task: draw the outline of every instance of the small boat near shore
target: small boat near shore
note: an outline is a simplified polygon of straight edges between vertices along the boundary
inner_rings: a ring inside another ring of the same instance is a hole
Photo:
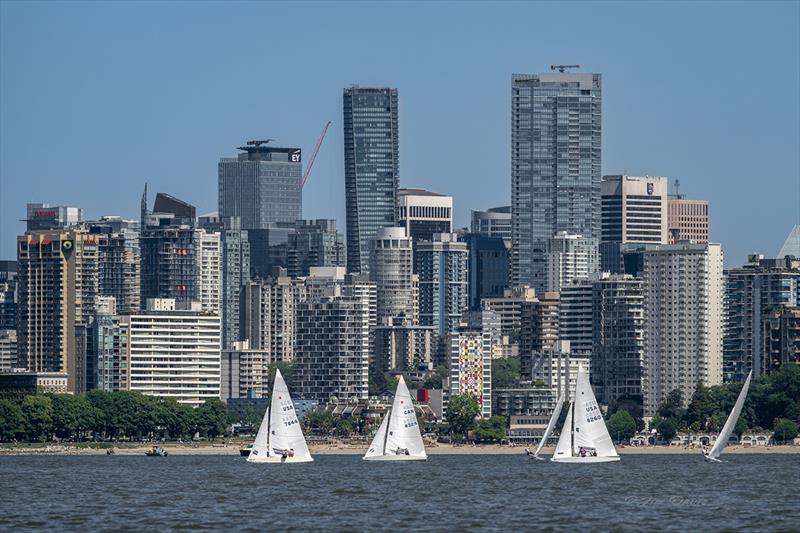
[[[163,448],[159,446],[149,448],[145,451],[145,455],[151,457],[164,457],[168,456],[168,452]]]

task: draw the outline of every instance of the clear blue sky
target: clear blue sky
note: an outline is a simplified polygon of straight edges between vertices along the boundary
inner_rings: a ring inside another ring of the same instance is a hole
[[[711,201],[712,239],[723,243],[727,265],[740,264],[749,251],[775,254],[800,214],[800,2],[618,3],[269,3],[241,2],[99,3],[2,1],[0,13],[0,258],[14,258],[15,235],[22,232],[25,202],[83,206],[90,218],[112,213],[135,218],[143,183],[196,204],[200,212],[216,210],[217,160],[248,139],[269,137],[310,152],[326,120],[334,121],[304,194],[304,217],[335,217],[344,231],[341,90],[349,84],[388,85],[400,88],[400,185],[425,187],[455,196],[456,224],[467,225],[470,209],[510,203],[510,81],[512,72],[543,72],[552,63],[577,63],[603,75],[603,173],[656,174],[680,179],[682,193]]]

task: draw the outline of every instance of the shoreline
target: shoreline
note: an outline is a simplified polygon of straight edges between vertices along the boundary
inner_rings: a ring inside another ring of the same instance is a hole
[[[453,446],[449,444],[438,444],[434,446],[426,446],[427,455],[525,455],[525,446],[491,445],[471,445]],[[27,456],[36,455],[59,456],[81,456],[106,455],[109,448],[79,448],[62,445],[51,445],[39,447],[0,448],[0,456]],[[240,443],[194,446],[168,443],[161,445],[171,456],[209,456],[213,455],[240,456],[239,449],[250,443]],[[643,447],[627,446],[617,448],[619,455],[691,455],[700,453],[700,448],[688,448],[673,446],[649,446]],[[725,448],[725,454],[758,454],[785,455],[800,454],[800,446],[787,445],[760,447],[744,447],[737,444]],[[362,455],[367,447],[362,445],[340,444],[312,444],[308,446],[312,455]],[[150,445],[138,445],[129,447],[114,447],[114,455],[135,456],[143,456]],[[555,447],[544,447],[541,454],[547,456],[552,455]]]

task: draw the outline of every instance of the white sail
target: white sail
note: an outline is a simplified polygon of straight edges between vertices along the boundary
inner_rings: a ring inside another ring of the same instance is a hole
[[[749,388],[752,375],[752,370],[748,375],[735,404],[722,430],[718,436],[712,448],[707,455],[708,459],[716,460],[723,451],[730,437],[734,430],[743,407]]]
[[[563,407],[564,400],[561,394],[558,398],[554,411],[549,421],[548,425],[542,438],[534,454],[537,458],[541,450],[546,444],[555,427]]]
[[[247,459],[250,462],[258,462],[259,458],[268,456],[269,442],[268,444],[269,434],[269,407],[263,417],[255,440],[252,446],[251,452]]]
[[[561,458],[572,457],[572,451],[571,447],[572,433],[573,407],[571,405],[568,410],[564,425],[563,425],[557,445],[553,456],[551,460],[556,461]]]
[[[574,454],[579,456],[581,447],[593,449],[597,457],[619,457],[607,429],[606,424],[589,382],[589,375],[580,364],[578,372],[574,404]]]
[[[370,449],[364,457],[365,460],[423,460],[427,459],[415,410],[411,396],[402,376],[399,380],[392,407],[386,416],[376,436]],[[386,429],[381,448],[373,448],[380,436],[382,429]]]
[[[371,443],[369,448],[364,457],[364,458],[382,456],[387,434],[388,428],[389,413],[387,410],[387,414],[384,417]]]
[[[265,451],[256,450],[256,445],[247,460],[251,462],[292,463],[309,462],[313,461],[304,438],[288,388],[279,370],[277,370],[273,387],[270,409],[265,416],[269,424]],[[261,428],[255,441],[258,442],[261,435]]]

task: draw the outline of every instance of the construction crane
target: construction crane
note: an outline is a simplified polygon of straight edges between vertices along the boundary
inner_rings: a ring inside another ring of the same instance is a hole
[[[558,70],[560,73],[564,73],[566,69],[575,69],[580,68],[580,65],[550,65],[551,72],[552,71]]]
[[[323,141],[331,123],[329,120],[324,127],[320,136],[312,153],[305,171],[302,177],[301,184],[301,188],[303,188],[308,178],[320,148]]]

